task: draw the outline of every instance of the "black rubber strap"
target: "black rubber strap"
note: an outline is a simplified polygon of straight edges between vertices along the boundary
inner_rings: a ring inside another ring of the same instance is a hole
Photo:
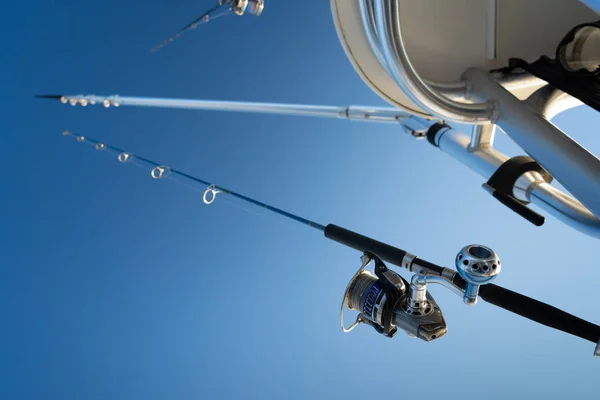
[[[536,172],[540,174],[546,182],[550,183],[553,179],[551,175],[544,169],[532,158],[528,156],[518,156],[510,159],[505,162],[497,169],[484,186],[494,197],[504,205],[528,221],[537,226],[542,226],[545,221],[545,217],[527,207],[527,203],[521,201],[513,196],[513,188],[517,180],[524,174],[528,172]]]
[[[446,128],[450,128],[450,126],[444,123],[436,123],[429,128],[427,132],[427,139],[429,143],[436,147],[439,147],[435,140],[437,133],[442,129]]]
[[[553,179],[551,175],[532,158],[528,156],[516,156],[503,163],[494,173],[489,179],[487,183],[488,185],[506,195],[512,195],[513,187],[520,176],[527,172],[536,172],[540,174],[547,183],[551,183]]]
[[[505,194],[498,191],[493,191],[492,195],[495,198],[508,208],[536,226],[542,226],[545,222],[545,217],[534,211],[526,206],[514,197]]]

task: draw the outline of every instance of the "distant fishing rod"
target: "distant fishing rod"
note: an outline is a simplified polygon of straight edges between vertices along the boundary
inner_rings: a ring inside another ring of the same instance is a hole
[[[206,187],[203,197],[204,204],[212,204],[220,193],[227,194],[254,205],[271,211],[286,218],[322,231],[327,238],[363,253],[360,267],[348,284],[341,303],[340,324],[343,331],[347,333],[360,324],[370,325],[379,333],[387,337],[393,337],[400,329],[411,336],[427,341],[439,339],[447,333],[447,326],[441,308],[427,289],[429,284],[437,284],[445,287],[462,298],[466,305],[475,305],[479,297],[489,303],[541,324],[596,343],[594,356],[600,356],[600,326],[584,320],[542,302],[490,283],[501,272],[501,261],[493,250],[485,246],[475,244],[466,246],[459,252],[455,259],[456,270],[436,265],[400,249],[333,224],[323,225],[256,200],[167,166],[88,137],[79,136],[66,131],[62,135],[76,138],[77,142],[93,144],[97,150],[115,154],[120,162],[129,162],[149,169],[152,178],[161,179],[175,176]],[[414,273],[409,281],[387,267],[384,261]],[[359,312],[355,322],[347,328],[344,323],[344,308]],[[372,273],[366,269],[372,262],[374,266]]]
[[[219,0],[218,4],[184,27],[166,40],[155,47],[150,51],[154,52],[164,47],[187,32],[195,29],[199,25],[208,23],[208,22],[223,16],[234,14],[241,16],[246,13],[257,16],[260,16],[264,8],[264,0]]]

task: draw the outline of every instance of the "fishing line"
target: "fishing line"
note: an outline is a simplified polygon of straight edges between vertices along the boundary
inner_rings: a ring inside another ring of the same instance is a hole
[[[228,204],[228,205],[244,211],[253,215],[263,218],[268,218],[268,216],[252,210],[243,206],[244,205],[237,204],[226,199],[223,198],[218,201]],[[199,193],[204,194],[205,190],[189,184],[184,181],[177,180],[173,177],[178,175],[171,175],[167,178],[172,180],[172,181],[192,190]],[[282,225],[286,224],[286,220],[282,219],[277,221],[278,224]],[[147,170],[146,168],[143,169]]]
[[[155,179],[162,179],[166,178],[183,185],[195,189],[186,182],[182,182],[172,178],[175,176],[200,184],[206,187],[203,193],[203,202],[208,205],[212,204],[220,193],[225,194],[267,210],[284,217],[324,232],[325,226],[275,207],[222,187],[186,173],[148,159],[144,157],[131,153],[119,148],[99,141],[90,137],[75,135],[68,131],[64,131],[62,136],[70,136],[76,138],[77,142],[90,144],[100,151],[108,151],[116,154],[119,161],[123,163],[131,163],[146,170],[149,169],[138,162],[140,161],[151,166],[151,176]],[[236,206],[234,203],[228,202],[226,203]],[[251,211],[241,207],[247,211]],[[255,215],[264,216],[259,214]]]
[[[126,162],[147,171],[148,171],[159,164],[141,157],[137,157],[130,153],[119,152],[119,156]],[[202,194],[206,193],[206,189],[201,189],[186,182],[185,181],[176,179],[180,174],[174,173],[176,174],[168,174],[166,178],[180,185]],[[231,202],[226,199],[221,199],[219,200],[231,206],[242,210],[259,217],[268,218],[267,215],[262,214],[251,210],[238,204]],[[105,144],[99,143],[95,145],[97,150],[103,150],[107,148],[110,151],[116,152],[117,149],[112,146],[108,147]],[[149,167],[138,162],[137,159],[143,160],[145,162],[153,166],[149,168]],[[285,220],[278,221],[279,225],[285,224]],[[93,145],[92,141],[88,140],[89,144]],[[100,145],[105,147],[103,148],[99,148]]]
[[[117,155],[119,161],[125,163],[131,164],[145,171],[152,171],[153,168],[157,167],[161,167],[160,164],[142,157],[133,155],[132,153],[126,152],[119,148],[102,143],[94,139],[82,136],[73,135],[68,131],[64,131],[62,135],[69,136],[74,136],[78,142],[94,146],[96,150],[110,152]],[[178,184],[202,194],[205,195],[208,189],[201,189],[195,186],[193,186],[182,180],[175,179],[175,177],[182,177],[189,180],[192,177],[178,171],[172,174],[163,174],[162,178],[166,178]],[[253,211],[241,205],[231,202],[226,199],[219,200],[231,206],[242,210],[259,217],[268,218],[266,215]],[[281,220],[277,222],[281,225],[285,224],[285,220]],[[136,161],[139,160],[150,165],[150,167],[139,162]]]
[[[180,171],[84,136],[76,136],[66,130],[62,135],[75,137],[78,142],[94,145],[97,150],[116,153],[119,161],[132,163],[147,170],[146,165],[151,166],[151,176],[155,179],[170,179],[191,187],[188,181],[204,185],[203,202],[211,205],[219,194],[227,194],[244,202],[261,207],[286,218],[312,227],[322,232],[326,238],[363,253],[362,265],[350,281],[343,295],[340,312],[340,326],[346,333],[360,324],[368,325],[384,336],[392,337],[400,330],[425,341],[436,340],[446,335],[447,329],[445,319],[440,307],[428,290],[431,284],[442,285],[462,298],[466,305],[475,305],[480,298],[492,304],[541,324],[596,343],[594,355],[600,356],[600,326],[567,313],[550,305],[490,283],[501,272],[500,260],[494,250],[481,245],[469,245],[464,247],[455,258],[456,270],[434,264],[406,251],[333,224],[324,226]],[[386,267],[384,260],[414,274],[409,281]],[[344,308],[358,311],[357,319],[349,328],[344,325]],[[373,274],[364,268],[371,262],[375,263]],[[174,180],[175,176],[183,178],[185,183]]]

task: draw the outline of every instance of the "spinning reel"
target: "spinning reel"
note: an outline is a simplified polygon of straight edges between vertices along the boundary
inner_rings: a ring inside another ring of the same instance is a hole
[[[343,332],[349,332],[361,323],[369,325],[379,333],[387,337],[393,337],[400,328],[410,336],[419,338],[425,341],[430,341],[438,339],[447,333],[447,326],[441,309],[427,288],[427,284],[441,284],[463,298],[466,305],[476,305],[480,286],[491,282],[501,271],[500,260],[494,251],[482,245],[471,245],[465,247],[458,253],[455,262],[458,273],[466,283],[464,290],[452,282],[451,275],[447,273],[443,276],[428,275],[426,270],[421,270],[413,275],[410,283],[397,273],[387,268],[379,256],[367,251],[361,258],[363,263],[347,285],[341,305],[340,324]],[[345,307],[359,312],[356,321],[346,329],[344,323],[344,311]],[[412,270],[412,259],[402,264]],[[374,269],[372,273],[365,269],[374,261]]]

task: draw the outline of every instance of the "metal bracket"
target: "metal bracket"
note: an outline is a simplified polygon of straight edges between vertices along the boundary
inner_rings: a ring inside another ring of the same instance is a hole
[[[401,262],[401,267],[410,271],[412,271],[412,264],[416,256],[412,254],[407,252],[403,258]]]
[[[486,125],[475,125],[472,130],[471,137],[471,141],[468,147],[468,151],[475,151],[481,148],[487,148],[492,147],[494,141],[496,129],[496,125],[490,124]]]

